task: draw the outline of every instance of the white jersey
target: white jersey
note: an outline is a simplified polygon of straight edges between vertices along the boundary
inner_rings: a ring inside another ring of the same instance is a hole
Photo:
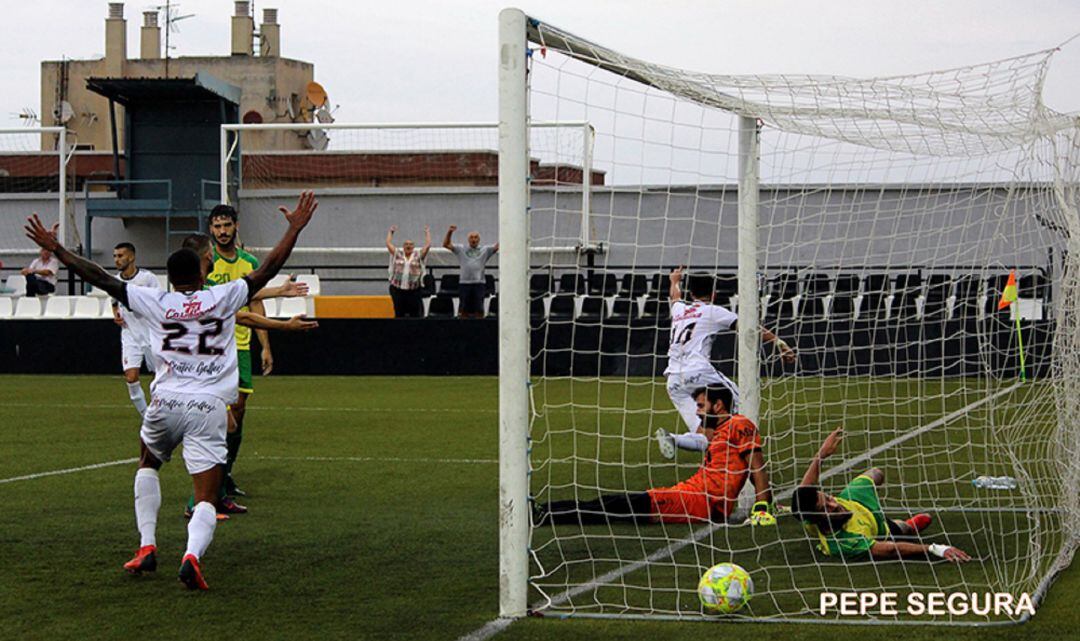
[[[163,392],[212,395],[230,404],[237,398],[238,376],[237,351],[235,341],[235,314],[250,301],[248,280],[241,279],[194,292],[169,292],[137,286],[127,286],[128,308],[146,320],[151,351],[157,360],[154,379],[151,385],[151,395]]]
[[[664,375],[697,372],[714,369],[711,359],[711,352],[716,333],[732,328],[738,319],[736,314],[721,306],[695,301],[689,304],[677,300],[671,306],[672,324],[667,366]]]
[[[122,345],[144,347],[148,346],[148,338],[146,325],[142,318],[129,310],[125,311],[122,305],[118,306],[119,313],[124,322],[121,334]],[[124,278],[121,273],[117,273],[117,278],[130,285],[155,289],[160,289],[160,282],[153,273],[145,269],[139,269],[131,279]]]

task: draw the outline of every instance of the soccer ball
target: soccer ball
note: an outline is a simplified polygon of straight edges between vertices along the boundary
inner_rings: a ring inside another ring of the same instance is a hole
[[[722,563],[709,568],[703,575],[698,586],[698,595],[705,610],[711,613],[729,614],[738,611],[751,599],[753,592],[753,582],[748,572],[740,566],[732,563]]]

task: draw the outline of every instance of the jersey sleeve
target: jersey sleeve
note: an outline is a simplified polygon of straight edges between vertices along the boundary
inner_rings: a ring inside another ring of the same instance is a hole
[[[711,318],[720,328],[725,330],[730,329],[734,326],[738,318],[736,314],[724,307],[718,305],[714,305],[710,307]]]
[[[686,305],[683,301],[679,300],[670,303],[670,307],[672,316],[677,316],[681,314],[685,311]]]
[[[160,290],[161,286],[160,282],[154,274],[148,271],[142,272],[143,276],[143,282],[139,283],[142,286]]]
[[[157,297],[161,290],[151,289],[146,287],[124,283],[124,287],[126,291],[126,307],[144,318],[159,320],[162,314],[161,307],[158,303]]]
[[[734,432],[734,437],[732,445],[737,452],[742,455],[762,448],[762,444],[760,434],[756,426],[750,420],[746,419],[741,422]]]
[[[841,558],[848,559],[855,559],[869,554],[874,541],[864,535],[841,531],[826,537],[828,541],[828,546],[831,553]]]
[[[237,280],[215,286],[209,289],[218,297],[219,302],[218,304],[223,315],[233,315],[249,304],[250,295],[249,283],[246,277]]]

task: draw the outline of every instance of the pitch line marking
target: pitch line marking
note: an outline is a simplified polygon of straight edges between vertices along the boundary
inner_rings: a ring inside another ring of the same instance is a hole
[[[3,484],[52,476],[71,474],[72,473],[134,463],[138,461],[137,457],[111,461],[83,466],[43,472],[13,477],[4,479],[0,479],[0,484]]]
[[[298,461],[327,462],[389,462],[435,464],[498,464],[498,459],[464,459],[442,458],[416,458],[394,457],[337,457],[315,456],[270,456],[256,455],[252,458],[267,460]]]
[[[651,563],[671,556],[687,546],[704,538],[721,528],[725,524],[711,524],[701,528],[687,537],[676,541],[638,561],[612,570],[589,582],[567,590],[553,598],[534,604],[533,608],[559,606],[580,594],[596,589],[621,577],[645,567]],[[823,480],[839,474],[883,451],[895,445],[915,437],[948,422],[1021,386],[1020,382],[974,402],[941,418],[886,442],[861,455],[845,461],[822,472],[818,480]],[[496,618],[474,631],[462,637],[457,641],[485,641],[509,627],[516,619]],[[777,492],[774,500],[788,499],[793,493],[793,488]]]
[[[302,412],[306,411],[321,412],[391,413],[395,412],[420,413],[468,413],[472,414],[497,413],[498,409],[480,408],[475,409],[453,408],[434,409],[428,408],[413,409],[409,408],[379,408],[345,407],[297,406],[255,406],[247,409],[251,411],[269,411]],[[131,404],[66,404],[50,403],[46,406],[35,403],[4,403],[4,407],[37,408],[45,407],[52,408],[87,409],[118,409],[131,408]]]

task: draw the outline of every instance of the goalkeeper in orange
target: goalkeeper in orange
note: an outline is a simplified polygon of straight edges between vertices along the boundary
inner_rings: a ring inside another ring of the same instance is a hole
[[[625,492],[602,494],[596,499],[587,501],[567,500],[538,505],[534,509],[534,524],[602,524],[619,521],[647,523],[725,522],[736,506],[739,494],[748,478],[752,480],[756,493],[756,501],[749,521],[754,525],[775,525],[770,486],[759,432],[753,422],[745,416],[729,413],[733,402],[731,389],[720,384],[698,389],[693,393],[704,432],[710,441],[702,465],[693,476],[671,487],[649,489],[642,492]]]

